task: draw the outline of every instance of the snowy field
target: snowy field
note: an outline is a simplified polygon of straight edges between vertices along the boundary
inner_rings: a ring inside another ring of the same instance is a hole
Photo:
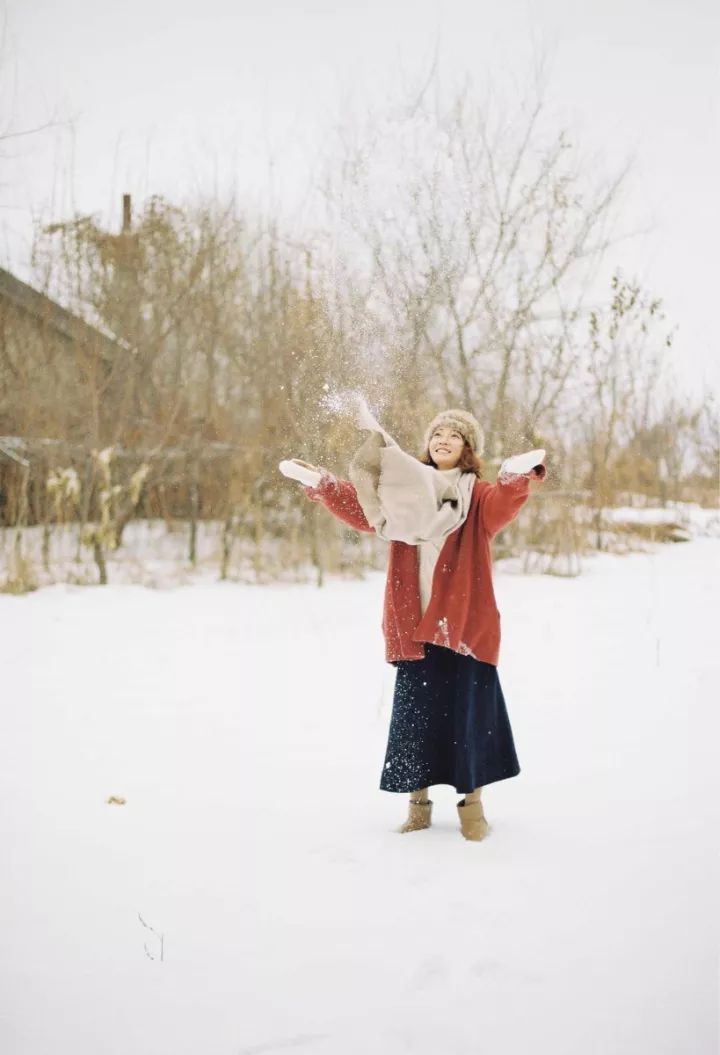
[[[431,830],[402,836],[393,831],[404,815],[405,799],[378,791],[395,671],[383,662],[379,627],[383,578],[309,586],[196,585],[170,590],[54,586],[25,597],[0,596],[4,654],[0,735],[2,814],[0,1052],[7,1055],[236,1055],[297,1051],[303,1055],[546,1055],[716,1055],[717,1043],[718,644],[716,590],[720,540],[700,539],[645,554],[591,559],[578,580],[498,575],[497,587],[505,634],[500,669],[523,773],[484,794],[493,833],[483,844],[465,843],[458,832],[452,789],[435,789],[436,823]]]
[[[109,585],[139,585],[165,588],[183,585],[204,585],[217,582],[220,576],[223,524],[219,521],[198,521],[195,565],[189,561],[190,525],[183,521],[136,519],[126,526],[121,547],[106,554]],[[96,584],[99,578],[91,547],[80,543],[83,532],[76,524],[52,525],[44,558],[43,527],[38,525],[22,529],[22,552],[29,566],[31,582],[39,587],[64,583],[76,585]],[[611,525],[677,526],[683,538],[720,538],[720,510],[691,503],[669,503],[665,507],[642,505],[605,508],[603,536],[607,550],[624,553],[632,548],[643,549],[648,539],[630,538],[626,532],[611,531]],[[258,564],[266,581],[291,583],[315,582],[317,574],[308,548],[299,538],[300,553],[271,537],[265,537],[258,550],[254,541],[247,537],[234,537],[227,575],[229,581],[256,584]],[[386,557],[384,545],[372,535],[352,533],[352,542],[339,541],[334,556],[336,561],[342,556],[346,567],[382,568]],[[0,527],[0,589],[12,574],[18,531],[10,527]],[[577,505],[566,508],[567,516],[577,524],[590,522],[595,515],[590,508]],[[540,563],[544,558],[537,553],[534,558]]]

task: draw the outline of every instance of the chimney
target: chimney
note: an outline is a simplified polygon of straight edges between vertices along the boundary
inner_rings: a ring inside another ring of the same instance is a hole
[[[131,195],[126,193],[127,194],[123,194],[122,202],[123,208],[122,229],[122,233],[126,234],[130,233],[132,220],[131,207]]]

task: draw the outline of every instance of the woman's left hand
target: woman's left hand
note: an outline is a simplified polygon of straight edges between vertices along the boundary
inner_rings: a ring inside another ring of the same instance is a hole
[[[543,479],[545,473],[544,461],[546,453],[545,449],[536,449],[531,451],[510,457],[503,462],[500,468],[500,475],[516,475],[521,476],[533,474]]]
[[[500,467],[498,477],[499,483],[507,483],[524,478],[542,483],[548,473],[542,460],[545,456],[545,452],[542,448],[519,455],[513,456],[505,460]]]

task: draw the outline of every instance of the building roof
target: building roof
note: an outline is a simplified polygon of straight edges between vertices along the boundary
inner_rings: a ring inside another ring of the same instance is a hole
[[[16,277],[10,272],[0,266],[0,301],[4,300],[10,302],[15,308],[33,318],[55,332],[61,339],[73,343],[87,344],[92,343],[106,349],[109,355],[124,346],[115,338],[90,325],[78,316],[69,311],[52,299]]]

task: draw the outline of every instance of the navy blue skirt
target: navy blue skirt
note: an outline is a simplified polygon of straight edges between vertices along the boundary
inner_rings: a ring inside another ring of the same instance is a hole
[[[405,793],[438,784],[449,784],[460,794],[515,776],[520,772],[510,723],[496,667],[443,647],[426,644],[424,660],[397,661],[397,674],[386,756],[380,784],[381,790]]]

